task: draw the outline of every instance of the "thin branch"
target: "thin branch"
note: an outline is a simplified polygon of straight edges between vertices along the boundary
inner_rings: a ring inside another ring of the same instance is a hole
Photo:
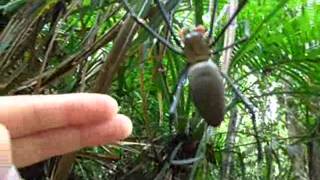
[[[35,91],[36,93],[40,93],[41,83],[42,85],[42,80],[41,76],[44,72],[46,68],[52,50],[55,42],[58,35],[58,31],[61,25],[58,24],[61,17],[61,21],[65,21],[66,19],[69,15],[71,11],[70,9],[62,18],[63,11],[61,11],[59,12],[56,20],[54,23],[53,27],[54,29],[53,34],[50,40],[49,44],[45,53],[44,60],[43,60],[41,68],[39,74],[39,78],[36,87]]]

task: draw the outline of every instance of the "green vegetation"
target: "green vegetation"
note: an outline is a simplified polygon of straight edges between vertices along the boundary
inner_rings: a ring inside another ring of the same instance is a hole
[[[131,117],[134,124],[134,134],[121,145],[109,145],[85,149],[77,153],[71,176],[83,179],[175,179],[260,179],[318,179],[320,175],[320,115],[319,111],[320,81],[320,2],[315,0],[250,0],[236,20],[234,41],[239,40],[246,35],[247,24],[251,33],[248,40],[234,47],[230,55],[220,52],[213,59],[221,68],[228,58],[231,65],[226,67],[229,76],[233,83],[250,102],[254,110],[255,119],[229,83],[225,82],[225,97],[227,109],[223,123],[217,128],[207,127],[195,108],[186,84],[177,110],[179,118],[170,125],[169,110],[180,73],[186,64],[185,57],[173,52],[138,24],[128,13],[122,1],[90,0],[32,0],[28,1],[16,0],[0,1],[0,25],[1,29],[0,42],[0,95],[33,94],[49,94],[83,92],[108,93],[118,100],[121,107],[121,112]],[[183,28],[193,29],[196,24],[204,24],[209,30],[213,0],[169,0],[163,7],[174,17],[171,22],[175,35]],[[130,8],[149,26],[162,37],[178,48],[154,1],[129,0]],[[44,179],[58,172],[56,166],[68,167],[53,159],[38,167],[43,173],[37,177],[33,174],[34,179]],[[170,165],[170,159],[181,160],[195,157],[199,159],[191,165]],[[227,21],[228,10],[220,22],[216,24],[213,37],[217,35]],[[232,39],[232,34],[228,30],[214,48],[219,49],[224,47],[224,39]],[[229,1],[221,0],[218,4],[218,12],[223,12]],[[171,157],[176,149],[176,156]],[[236,0],[230,0],[232,5]]]

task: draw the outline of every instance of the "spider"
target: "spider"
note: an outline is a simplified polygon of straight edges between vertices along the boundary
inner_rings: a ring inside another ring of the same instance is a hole
[[[169,112],[170,127],[171,131],[173,121],[178,119],[177,108],[183,88],[188,78],[191,93],[194,104],[200,115],[208,124],[214,127],[219,126],[224,119],[225,112],[236,102],[240,99],[251,115],[255,137],[257,143],[258,159],[262,159],[262,153],[261,146],[256,125],[256,120],[254,107],[250,100],[242,94],[238,88],[227,75],[220,70],[213,60],[215,60],[215,56],[226,50],[246,41],[249,40],[248,29],[245,25],[245,36],[237,41],[219,49],[217,47],[217,42],[219,42],[228,28],[233,22],[237,16],[247,3],[247,0],[240,0],[237,7],[225,25],[221,29],[213,39],[213,33],[217,19],[216,16],[217,14],[218,0],[214,0],[210,23],[210,27],[208,33],[202,25],[190,30],[182,30],[180,34],[180,41],[172,27],[172,18],[163,5],[159,0],[154,0],[166,25],[173,40],[177,46],[173,45],[155,31],[141,18],[134,12],[127,0],[122,0],[124,6],[131,17],[149,33],[161,43],[174,52],[186,58],[186,65],[180,74]],[[202,157],[197,155],[193,158],[181,160],[175,160],[178,151],[184,143],[180,142],[172,152],[170,158],[170,164],[175,165],[185,165],[194,163],[200,160]],[[228,82],[235,95],[231,103],[225,107],[223,77]],[[206,142],[206,134],[209,132],[203,132],[203,136],[200,144]],[[168,0],[167,3],[172,6],[171,1]],[[198,145],[199,150],[203,146]]]
[[[177,105],[181,95],[181,91],[187,79],[189,79],[190,88],[193,101],[201,116],[210,125],[216,127],[220,125],[224,118],[225,109],[224,94],[224,87],[222,79],[222,75],[231,85],[236,94],[244,103],[251,113],[254,114],[252,108],[251,102],[245,97],[241,93],[226,75],[222,73],[213,61],[211,57],[223,51],[247,40],[247,37],[242,38],[234,43],[220,49],[213,48],[222,37],[227,29],[247,3],[247,0],[240,1],[238,7],[228,21],[214,39],[212,38],[218,4],[217,0],[214,1],[213,10],[211,17],[210,29],[207,33],[204,27],[200,25],[190,31],[185,29],[181,31],[180,36],[182,44],[175,33],[174,33],[168,13],[165,8],[159,0],[154,0],[175,42],[180,47],[176,47],[162,37],[149,26],[145,22],[145,21],[137,16],[134,12],[127,0],[123,0],[124,6],[135,21],[147,30],[152,35],[174,52],[186,57],[187,64],[185,69],[181,73],[170,109],[171,119],[177,119]]]

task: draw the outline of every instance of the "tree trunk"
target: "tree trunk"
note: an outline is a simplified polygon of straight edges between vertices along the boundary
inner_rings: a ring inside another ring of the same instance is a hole
[[[293,177],[293,179],[308,179],[306,166],[307,162],[306,161],[306,148],[304,144],[300,143],[291,143],[293,144],[289,144],[287,148],[289,157],[290,157],[292,163],[293,173],[292,171]],[[304,134],[304,129],[298,120],[299,115],[297,105],[294,101],[294,99],[289,97],[285,97],[284,102],[285,100],[285,106],[287,106],[286,117],[286,123],[289,137],[298,137]]]
[[[309,144],[308,145],[308,157],[309,165],[308,163],[309,169],[309,176],[310,180],[318,180],[320,177],[320,142],[318,137],[320,137],[320,127],[319,125],[316,131],[311,138],[311,140]]]

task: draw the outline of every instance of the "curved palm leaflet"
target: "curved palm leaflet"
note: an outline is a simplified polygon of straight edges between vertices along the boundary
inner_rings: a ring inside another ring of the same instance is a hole
[[[181,41],[175,34],[172,25],[171,26],[173,17],[167,12],[164,6],[159,0],[155,0],[155,3],[160,11],[163,18],[174,41],[179,46],[176,47],[162,37],[149,26],[145,22],[145,21],[136,14],[127,0],[123,0],[124,6],[135,21],[147,30],[152,35],[174,52],[186,57],[187,64],[185,69],[182,71],[170,109],[171,119],[176,119],[177,115],[176,108],[181,95],[181,91],[188,77],[189,80],[191,93],[194,103],[200,114],[208,124],[215,127],[220,125],[223,120],[225,110],[224,95],[224,87],[221,75],[225,77],[235,92],[235,93],[243,102],[248,110],[249,109],[253,119],[255,118],[253,109],[250,101],[245,97],[241,93],[226,75],[222,73],[213,61],[211,57],[218,54],[227,49],[246,41],[248,37],[245,37],[234,43],[220,49],[216,49],[214,48],[217,43],[223,36],[227,29],[247,3],[247,0],[241,0],[239,3],[237,8],[228,21],[221,29],[215,38],[212,39],[216,21],[217,10],[218,4],[218,0],[214,1],[213,9],[211,17],[209,33],[206,33],[203,26],[199,26],[189,32],[185,31],[181,33]],[[183,41],[183,45],[179,42]]]

